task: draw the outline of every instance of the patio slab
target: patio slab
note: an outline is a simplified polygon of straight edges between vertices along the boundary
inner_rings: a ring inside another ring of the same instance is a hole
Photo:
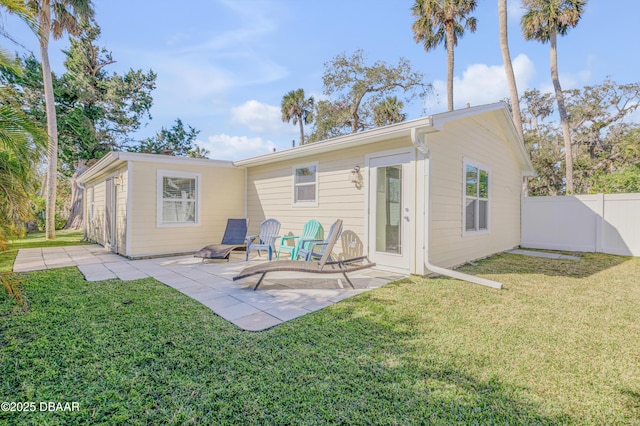
[[[233,253],[229,262],[204,262],[191,256],[184,256],[137,260],[130,260],[117,255],[98,245],[78,246],[20,250],[14,264],[14,272],[24,272],[76,265],[87,281],[95,282],[112,279],[127,281],[151,277],[198,301],[221,317],[248,331],[261,331],[333,304],[366,291],[380,287],[404,276],[375,269],[367,269],[348,274],[356,289],[351,288],[340,275],[324,276],[301,273],[273,273],[266,277],[258,291],[252,291],[257,279],[252,277],[234,283],[231,278],[249,264],[253,265],[267,260],[255,257],[246,262],[243,253]]]

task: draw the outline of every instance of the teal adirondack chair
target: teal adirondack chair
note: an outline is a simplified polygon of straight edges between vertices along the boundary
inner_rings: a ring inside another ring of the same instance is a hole
[[[279,249],[276,257],[279,261],[281,252],[286,252],[290,253],[290,259],[295,260],[300,247],[302,247],[306,241],[319,239],[323,238],[323,227],[316,219],[312,219],[305,224],[301,235],[291,236],[285,236],[281,237]],[[286,244],[293,241],[292,245]]]

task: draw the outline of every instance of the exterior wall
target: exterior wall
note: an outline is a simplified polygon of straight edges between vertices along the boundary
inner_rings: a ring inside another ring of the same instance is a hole
[[[522,246],[532,248],[609,253],[628,256],[640,256],[640,229],[637,225],[637,219],[640,215],[640,194],[605,194],[570,196],[524,197],[522,201]]]
[[[111,179],[116,178],[116,184],[112,186],[115,199],[115,211],[113,212],[115,223],[114,235],[116,246],[111,249],[118,253],[125,254],[126,226],[127,221],[126,217],[127,187],[128,175],[126,167],[119,167],[119,168],[90,182],[85,185],[85,190],[93,190],[93,219],[87,219],[86,228],[88,240],[94,241],[105,246],[110,246],[110,242],[106,239],[107,231],[106,208],[107,179]],[[90,218],[90,213],[91,205],[90,200],[85,199],[85,217]]]
[[[119,178],[116,182],[115,189],[116,204],[115,209],[116,237],[115,241],[116,245],[116,252],[122,254],[126,253],[127,216],[127,206],[128,172],[125,168],[118,173]]]
[[[87,218],[85,222],[85,227],[88,239],[103,245],[105,244],[104,237],[104,217],[105,195],[105,188],[106,184],[104,180],[100,181],[96,181],[88,184],[84,187],[87,195],[89,191],[93,191],[93,218],[91,218],[90,213],[91,206],[90,201],[85,196],[85,210],[84,217]]]
[[[367,211],[365,206],[367,186],[366,181],[368,174],[365,161],[365,154],[393,149],[400,147],[412,147],[409,138],[405,138],[376,143],[307,157],[264,165],[249,167],[247,171],[247,209],[249,220],[249,234],[258,234],[259,224],[267,218],[275,218],[282,223],[280,235],[299,235],[305,223],[311,219],[317,219],[323,226],[325,234],[336,219],[343,219],[343,240],[356,241],[345,251],[340,240],[333,252],[339,256],[352,257],[366,253]],[[305,207],[293,206],[293,167],[297,165],[318,161],[318,205],[313,207]],[[364,184],[359,188],[350,181],[351,171],[356,165],[360,166]]]
[[[498,124],[489,117],[479,116],[445,124],[444,131],[428,134],[427,141],[431,154],[430,164],[431,172],[430,194],[431,200],[430,247],[430,259],[433,264],[443,267],[450,267],[512,248],[520,244],[520,197],[522,181],[522,174],[516,158],[499,130]],[[463,199],[464,189],[463,166],[465,158],[482,164],[490,168],[489,187],[489,232],[463,235]]]
[[[131,161],[129,163],[132,182],[129,210],[130,214],[129,223],[130,228],[128,249],[126,255],[130,257],[141,257],[158,255],[194,252],[207,245],[220,242],[225,230],[227,219],[245,217],[244,199],[245,193],[245,170],[241,168]],[[198,223],[194,225],[157,226],[157,174],[158,170],[173,170],[177,172],[197,173],[200,177],[199,210]]]

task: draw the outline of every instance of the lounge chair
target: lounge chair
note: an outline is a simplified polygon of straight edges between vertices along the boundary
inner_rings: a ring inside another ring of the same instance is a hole
[[[249,252],[252,250],[257,250],[260,256],[260,250],[268,250],[268,259],[272,260],[273,253],[275,252],[275,242],[278,237],[278,234],[281,226],[280,222],[275,219],[267,219],[260,224],[260,230],[259,235],[254,235],[246,237],[246,242],[247,246],[246,251],[246,260],[248,260]]]
[[[203,248],[194,254],[194,257],[201,257],[203,262],[207,259],[226,259],[228,262],[230,254],[233,250],[246,248],[245,238],[247,233],[248,219],[228,219],[224,235],[220,244],[212,244]]]
[[[301,272],[323,274],[333,274],[338,273],[342,274],[351,287],[356,288],[346,274],[347,273],[375,266],[375,263],[370,262],[367,256],[363,256],[351,259],[347,259],[338,261],[328,261],[331,252],[338,238],[338,232],[342,227],[342,220],[338,219],[331,229],[323,256],[319,261],[277,260],[273,262],[265,263],[248,267],[243,270],[237,275],[233,277],[234,281],[255,275],[261,275],[254,288],[254,292],[262,282],[266,274],[270,272]]]
[[[304,259],[305,261],[318,260],[322,258],[328,246],[329,240],[334,232],[336,232],[336,242],[342,232],[342,220],[333,223],[325,240],[315,239],[301,241],[301,245],[294,258],[295,260]],[[331,250],[329,250],[328,261],[332,261],[334,260],[331,255]]]
[[[290,259],[295,260],[299,249],[304,246],[307,241],[317,241],[318,238],[322,238],[323,230],[322,225],[317,220],[312,219],[305,224],[301,235],[285,236],[281,237],[279,248],[275,259],[280,260],[280,254],[283,252],[288,252]],[[287,245],[287,242],[293,242],[293,245]]]

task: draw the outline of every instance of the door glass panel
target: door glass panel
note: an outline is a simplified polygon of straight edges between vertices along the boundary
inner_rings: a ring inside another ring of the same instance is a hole
[[[377,167],[376,210],[376,251],[381,252],[401,254],[402,198],[401,200],[402,176],[402,165],[392,165],[394,166]]]

